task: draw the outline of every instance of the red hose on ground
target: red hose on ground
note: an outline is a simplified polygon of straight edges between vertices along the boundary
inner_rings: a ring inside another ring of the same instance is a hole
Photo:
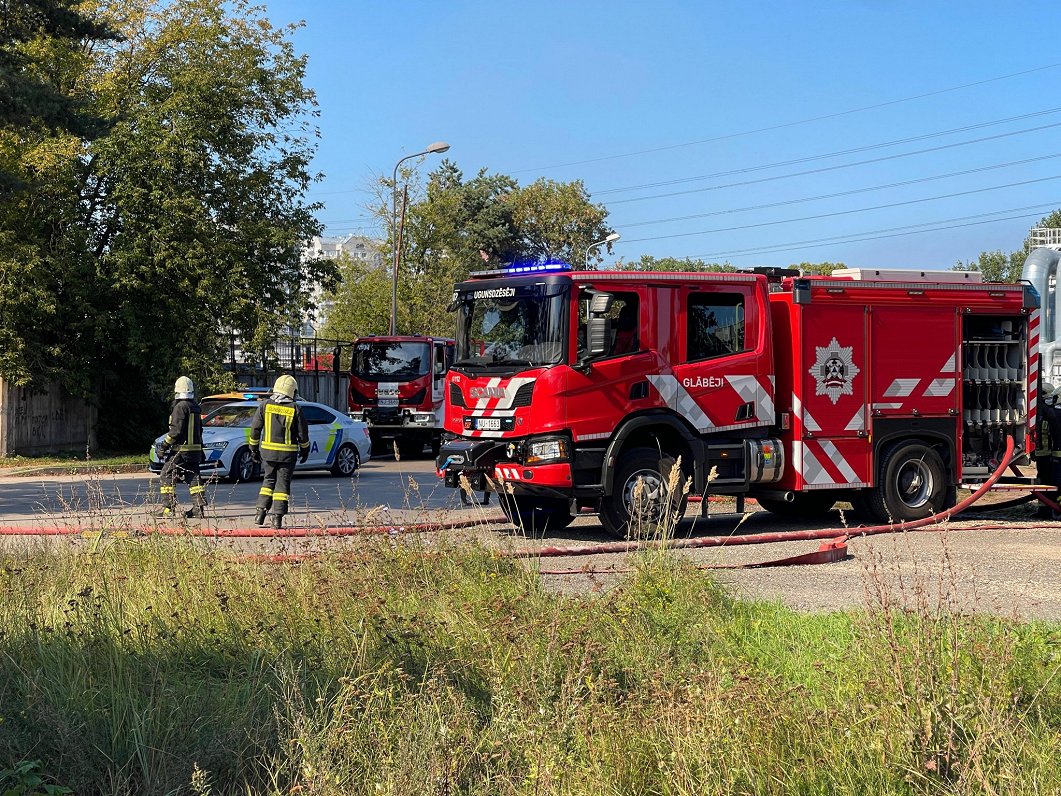
[[[116,531],[139,535],[183,536],[215,538],[289,538],[374,535],[417,533],[473,527],[484,524],[495,524],[507,522],[505,517],[485,517],[472,520],[461,520],[433,523],[397,523],[390,525],[300,528],[295,527],[276,529],[264,528],[221,529],[196,527],[178,528],[146,525],[117,527]],[[97,532],[97,528],[57,527],[26,528],[15,526],[0,527],[0,536],[71,536]]]
[[[523,548],[505,552],[500,555],[518,558],[553,557],[566,557],[631,552],[644,549],[683,549],[745,545],[781,542],[831,539],[843,534],[849,537],[864,536],[913,530],[941,522],[962,511],[981,497],[997,482],[1011,462],[1015,454],[1015,444],[1012,437],[1007,437],[1007,446],[1001,464],[978,489],[953,507],[937,514],[919,520],[889,525],[861,527],[850,529],[822,529],[727,536],[700,537],[692,539],[674,539],[666,541],[640,541],[618,542],[576,547],[544,547],[539,549]]]

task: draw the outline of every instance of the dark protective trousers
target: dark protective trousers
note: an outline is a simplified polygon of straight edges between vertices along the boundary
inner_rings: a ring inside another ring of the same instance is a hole
[[[170,457],[164,464],[160,474],[160,490],[162,501],[165,507],[175,510],[178,504],[175,483],[180,482],[189,484],[189,492],[193,505],[197,508],[202,508],[206,506],[205,491],[199,472],[199,467],[202,460],[202,453],[186,453],[178,452]]]
[[[257,510],[265,510],[273,514],[282,516],[287,513],[290,499],[289,491],[293,472],[295,465],[295,458],[289,460],[277,461],[263,460],[264,475],[263,484],[260,490],[256,506]]]

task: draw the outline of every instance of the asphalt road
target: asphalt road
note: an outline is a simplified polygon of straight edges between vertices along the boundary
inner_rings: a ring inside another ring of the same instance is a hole
[[[395,461],[390,455],[365,463],[354,478],[337,478],[320,472],[295,473],[292,484],[289,525],[362,524],[383,513],[412,514],[460,511],[460,501],[454,490],[444,488],[434,472],[433,460],[425,459]],[[139,521],[157,506],[157,477],[146,472],[129,474],[0,477],[0,526],[43,525],[49,523],[64,523],[85,516]],[[261,481],[247,483],[207,482],[210,522],[226,527],[250,524]],[[186,485],[177,485],[177,495],[185,507],[190,505]]]
[[[702,539],[709,536],[833,528],[838,536],[851,532],[847,559],[826,565],[777,568],[732,568],[815,551],[819,543],[809,541],[682,550],[679,554],[698,567],[711,568],[714,576],[737,597],[781,602],[800,611],[829,611],[877,605],[886,600],[913,605],[919,601],[1007,616],[1061,621],[1061,523],[1033,520],[1030,505],[944,523],[927,531],[858,538],[849,518],[835,511],[823,521],[803,524],[782,521],[750,502],[747,516],[720,513],[707,519],[696,517],[695,506],[675,530],[675,538]],[[454,491],[442,488],[429,459],[396,461],[388,457],[367,462],[353,480],[313,474],[297,474],[292,485],[292,511],[287,525],[319,529],[361,525],[389,526],[391,541],[430,547],[445,544],[477,543],[502,550],[589,547],[610,541],[593,515],[579,517],[569,529],[534,539],[501,522],[495,497],[488,507],[463,507]],[[87,531],[86,535],[51,537],[23,535],[0,537],[0,551],[32,549],[34,545],[92,545],[95,530],[150,527],[155,478],[146,473],[128,475],[0,477],[0,527],[37,531],[58,527]],[[241,554],[303,554],[322,550],[367,550],[381,538],[356,536],[271,539],[229,538],[224,530],[250,527],[259,484],[209,483],[207,490],[210,506],[208,519],[185,525],[201,534],[192,541]],[[613,586],[634,563],[632,554],[597,554],[527,559],[527,566],[539,570],[546,588],[571,593],[591,593]],[[411,523],[470,520],[474,527],[405,535]],[[187,488],[178,486],[178,496],[188,506]]]

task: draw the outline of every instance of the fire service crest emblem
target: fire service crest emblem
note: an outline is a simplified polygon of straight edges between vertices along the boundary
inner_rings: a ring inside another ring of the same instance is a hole
[[[841,395],[853,395],[852,381],[860,373],[860,369],[853,361],[853,347],[842,346],[834,336],[826,347],[816,347],[816,361],[809,371],[810,375],[816,379],[816,396],[827,395],[835,406]]]

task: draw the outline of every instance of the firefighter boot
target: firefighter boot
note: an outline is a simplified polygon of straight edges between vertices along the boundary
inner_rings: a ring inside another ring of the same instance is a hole
[[[164,506],[152,512],[152,517],[162,519],[171,519],[175,517],[177,513],[171,506]]]
[[[267,514],[267,510],[263,508],[257,508],[255,516],[254,523],[259,526],[264,526]]]
[[[283,520],[283,515],[279,514],[271,514],[271,527],[274,529],[278,529],[282,528]]]
[[[185,517],[191,519],[206,519],[205,505],[198,505],[188,509],[185,513]]]

